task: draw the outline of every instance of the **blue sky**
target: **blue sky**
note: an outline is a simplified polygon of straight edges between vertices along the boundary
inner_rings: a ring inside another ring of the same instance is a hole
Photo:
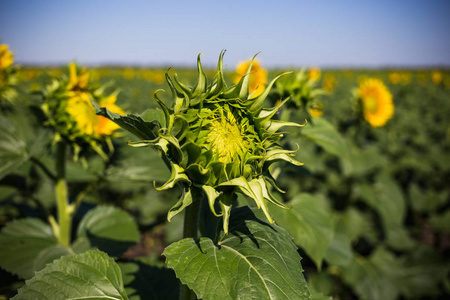
[[[232,66],[260,51],[259,58],[265,67],[319,66],[325,67],[439,66],[450,66],[450,1],[383,0],[373,1],[350,0],[330,1],[313,0],[307,1],[249,1],[245,0],[215,1],[98,1],[94,0],[58,1],[0,0],[0,41],[10,45],[19,63],[52,64],[67,63],[73,60],[85,65],[116,64],[157,65],[176,65],[193,66],[198,53],[204,53],[203,63],[211,66],[215,64],[221,49],[227,49],[225,64]]]

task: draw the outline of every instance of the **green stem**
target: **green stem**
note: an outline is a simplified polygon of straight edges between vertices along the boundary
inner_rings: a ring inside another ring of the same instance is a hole
[[[183,234],[183,238],[198,238],[199,218],[199,214],[200,208],[201,198],[196,197],[195,198],[196,194],[193,190],[193,203],[185,209],[184,221]],[[195,293],[186,285],[181,284],[180,289],[180,300],[193,300],[197,299]]]
[[[184,219],[183,238],[194,238],[194,239],[198,237],[199,218],[199,211],[201,199],[196,199],[194,198],[193,203],[190,205],[186,207],[185,212]],[[192,196],[194,197],[195,193],[192,191],[194,195]]]
[[[64,246],[68,247],[70,244],[70,238],[71,228],[72,208],[69,203],[68,198],[68,190],[65,175],[66,151],[66,144],[64,141],[60,141],[57,145],[56,172],[56,184],[55,188],[57,204],[58,219],[59,231],[57,235],[60,243]]]

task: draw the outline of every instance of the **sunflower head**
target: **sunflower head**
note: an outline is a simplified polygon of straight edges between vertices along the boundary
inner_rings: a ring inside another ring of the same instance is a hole
[[[1,44],[0,47],[0,105],[2,105],[5,100],[12,103],[17,99],[18,95],[16,88],[17,83],[18,79],[17,72],[18,71],[17,67],[13,66],[14,60],[13,52],[9,51],[9,46],[5,44]]]
[[[389,73],[388,78],[389,76],[389,81],[393,84],[395,85],[400,83],[401,81],[401,76],[400,72],[396,71],[393,71]]]
[[[309,69],[308,74],[308,79],[310,80],[314,80],[318,81],[321,77],[321,70],[317,67],[313,67]]]
[[[71,143],[75,150],[75,157],[77,157],[80,150],[87,148],[92,148],[101,155],[104,159],[108,158],[102,149],[100,145],[104,140],[109,141],[110,136],[114,134],[115,130],[119,128],[115,123],[101,116],[96,115],[94,107],[92,106],[91,99],[100,105],[107,107],[112,111],[118,113],[125,113],[122,109],[115,104],[117,97],[117,92],[107,96],[103,94],[104,87],[99,86],[97,83],[89,81],[90,73],[85,69],[79,69],[73,62],[69,66],[69,76],[63,76],[60,78],[55,78],[52,83],[45,88],[43,92],[44,101],[41,107],[47,118],[47,124],[55,128],[56,132],[56,139],[63,138]]]
[[[442,72],[441,72],[438,70],[433,70],[431,73],[431,78],[434,84],[439,85],[442,81],[443,77]]]
[[[381,127],[385,125],[388,120],[392,118],[394,111],[394,106],[392,98],[392,95],[380,79],[369,78],[362,81],[359,86],[357,93],[358,98],[361,104],[362,112],[364,119],[373,127]]]
[[[7,68],[13,64],[14,60],[13,54],[10,50],[9,52],[9,46],[5,44],[1,44],[0,47],[0,70],[6,69]]]
[[[311,117],[316,118],[321,117],[323,113],[323,104],[321,103],[315,103],[311,105],[309,109],[309,114],[310,112]]]
[[[332,93],[337,83],[336,77],[332,74],[330,74],[326,73],[323,78],[323,88],[326,92],[331,93]]]
[[[283,204],[273,197],[270,192],[271,186],[279,190],[269,171],[269,166],[276,161],[285,161],[297,165],[302,165],[293,157],[297,151],[283,149],[278,143],[282,136],[278,131],[282,126],[301,126],[295,123],[278,121],[271,119],[287,100],[281,102],[274,108],[263,108],[263,103],[274,83],[281,75],[274,79],[261,94],[255,96],[249,90],[253,59],[249,64],[246,72],[235,85],[228,86],[223,79],[223,51],[219,58],[216,76],[212,82],[208,82],[202,67],[199,54],[197,62],[198,76],[196,84],[190,87],[180,82],[175,74],[174,78],[166,74],[166,79],[171,90],[174,104],[169,108],[159,97],[159,91],[154,95],[165,117],[162,123],[156,121],[146,122],[134,115],[121,116],[114,114],[103,108],[97,107],[97,113],[107,116],[142,139],[129,144],[136,147],[149,146],[159,150],[170,166],[172,173],[170,179],[157,190],[172,188],[176,183],[183,187],[183,193],[179,201],[169,212],[168,220],[199,198],[195,195],[203,195],[208,202],[212,213],[217,216],[223,216],[224,231],[228,232],[228,221],[232,205],[237,193],[243,194],[254,200],[259,208],[263,210],[269,221],[273,222],[268,210],[267,201],[286,209]]]
[[[90,74],[85,68],[78,68],[77,70],[77,66],[73,61],[69,66],[69,78],[67,86],[68,91],[78,92],[88,91],[88,86]]]

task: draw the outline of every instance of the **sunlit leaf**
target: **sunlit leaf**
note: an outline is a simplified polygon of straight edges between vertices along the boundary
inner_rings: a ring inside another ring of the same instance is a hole
[[[140,238],[140,234],[138,230],[137,225],[132,217],[124,211],[111,206],[98,206],[87,213],[82,219],[78,228],[77,234],[79,238],[88,240],[90,245],[108,253],[110,256],[118,256],[125,252],[129,247],[139,242]]]
[[[246,207],[232,211],[229,227],[230,231],[228,235],[221,234],[217,243],[208,238],[201,238],[200,240],[184,239],[167,247],[163,254],[167,259],[167,265],[175,270],[178,278],[196,293],[199,298],[206,299],[310,299],[309,292],[303,277],[300,258],[290,237],[285,230],[276,225],[271,225],[256,218],[254,214],[263,215],[260,211],[253,211]]]
[[[18,295],[12,298],[13,300],[26,299],[46,300],[85,299],[115,299],[120,300],[128,299],[125,291],[121,272],[119,266],[110,258],[104,253],[98,250],[91,250],[91,251],[76,255],[63,257],[49,265],[41,271],[36,274],[36,276],[26,282],[25,286],[18,290]]]
[[[287,205],[293,207],[289,210],[281,209],[272,209],[272,211],[275,221],[292,235],[296,244],[303,249],[309,255],[319,268],[321,265],[327,249],[333,237],[333,225],[331,212],[324,201],[309,194],[299,194]]]

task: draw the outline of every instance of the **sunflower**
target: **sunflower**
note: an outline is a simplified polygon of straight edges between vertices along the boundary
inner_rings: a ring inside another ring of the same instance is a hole
[[[77,71],[77,67],[75,63],[73,61],[69,66],[69,83],[68,81],[67,89],[71,91],[78,92],[84,91],[87,89],[89,81],[90,73],[84,68],[83,68],[79,71]]]
[[[0,70],[2,70],[12,65],[14,61],[13,54],[10,50],[9,52],[9,46],[5,44],[1,44],[0,47]]]
[[[310,112],[311,117],[316,118],[321,117],[323,113],[323,104],[321,103],[315,103],[311,105],[309,109],[309,114]]]
[[[442,73],[438,70],[435,70],[431,72],[431,78],[434,84],[439,85],[442,81],[443,77]]]
[[[77,93],[72,95],[67,102],[67,106],[66,107],[67,111],[72,117],[80,134],[92,136],[96,138],[100,138],[103,136],[111,136],[119,127],[118,125],[106,118],[95,114],[95,110],[91,102],[89,93]],[[119,107],[115,103],[117,99],[117,95],[110,95],[110,96],[98,99],[98,104],[108,108],[112,112],[120,114],[126,113]]]
[[[109,142],[111,137],[119,127],[118,125],[104,117],[96,115],[91,101],[95,102],[103,106],[116,113],[124,114],[123,110],[115,104],[117,97],[117,91],[109,95],[103,95],[104,88],[97,83],[90,80],[91,75],[86,69],[77,67],[75,63],[69,64],[69,76],[62,76],[51,84],[47,86],[43,92],[44,98],[44,103],[40,106],[47,117],[47,124],[55,128],[56,132],[56,139],[62,137],[74,147],[75,151],[75,158],[78,158],[78,152],[85,148],[92,148],[106,160],[109,158],[103,151],[100,145],[104,141]]]
[[[5,44],[1,44],[0,47],[0,106],[3,106],[5,100],[10,103],[14,103],[14,102],[18,97],[18,93],[16,87],[18,82],[19,76],[18,70],[17,66],[13,66],[14,60],[13,53],[9,50],[9,46]]]
[[[336,87],[337,81],[334,75],[330,74],[326,74],[324,75],[323,84],[323,88],[326,92],[331,93],[334,89]]]
[[[392,98],[392,95],[380,79],[369,78],[362,81],[359,86],[357,93],[357,95],[361,102],[363,116],[368,123],[373,127],[381,127],[385,125],[388,120],[392,118],[394,111],[394,106]]]
[[[315,67],[311,68],[310,69],[308,72],[308,79],[311,80],[319,80],[321,77],[321,72],[319,68]]]
[[[297,150],[283,149],[278,143],[283,136],[277,131],[284,126],[301,126],[297,123],[280,121],[271,119],[288,99],[281,102],[273,108],[263,108],[263,103],[274,83],[281,75],[274,79],[260,96],[253,98],[249,92],[249,78],[246,74],[252,71],[252,61],[248,64],[248,68],[237,84],[229,87],[225,84],[223,72],[223,51],[219,58],[217,73],[213,82],[208,85],[199,56],[197,61],[198,75],[197,83],[193,87],[189,87],[166,74],[166,78],[173,95],[173,106],[169,107],[159,99],[158,90],[155,94],[155,99],[161,107],[160,111],[164,116],[165,122],[154,121],[147,122],[134,115],[120,116],[96,105],[97,113],[106,116],[142,139],[129,145],[137,147],[149,146],[157,149],[166,160],[172,171],[170,179],[156,190],[163,190],[171,188],[177,183],[183,187],[181,197],[168,213],[169,220],[189,205],[203,197],[208,201],[210,209],[215,216],[223,216],[224,232],[228,233],[228,221],[233,203],[236,199],[236,194],[240,193],[254,200],[258,208],[262,209],[270,223],[274,222],[268,210],[268,201],[282,208],[288,208],[271,195],[271,187],[279,190],[269,170],[270,165],[278,161],[284,161],[296,165],[302,165],[294,157]]]
[[[117,94],[112,94],[106,97],[102,95],[95,97],[94,96],[96,88],[90,82],[91,75],[85,68],[77,69],[76,64],[72,62],[69,66],[69,78],[67,86],[69,99],[67,100],[66,109],[67,113],[71,116],[75,123],[75,127],[79,130],[77,135],[84,135],[91,136],[97,139],[101,138],[103,136],[111,136],[119,127],[118,125],[104,117],[96,115],[90,99],[92,99],[100,105],[107,107],[111,111],[115,113],[124,114],[123,110],[115,104],[117,98]]]
[[[388,76],[389,77],[389,81],[393,84],[395,85],[400,83],[401,81],[401,74],[399,72],[395,71],[391,72],[390,72]]]
[[[241,62],[237,65],[236,70],[234,81],[235,84],[239,82],[242,77],[249,74],[249,91],[252,96],[256,97],[263,93],[268,78],[267,71],[263,68],[258,60],[246,60],[248,61]],[[252,66],[249,72],[249,66]]]

